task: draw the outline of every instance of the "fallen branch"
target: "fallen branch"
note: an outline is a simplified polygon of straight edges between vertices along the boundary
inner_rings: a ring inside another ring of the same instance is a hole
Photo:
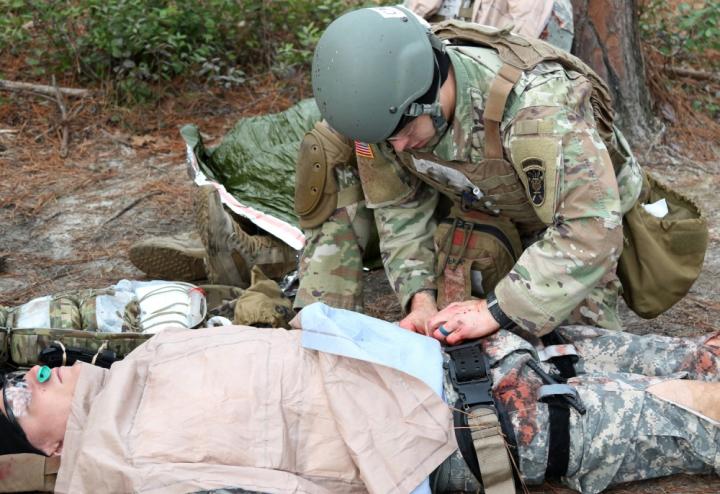
[[[720,74],[713,72],[707,72],[673,66],[664,66],[664,70],[670,74],[677,75],[683,77],[688,77],[699,80],[712,80],[720,83]]]
[[[11,81],[0,79],[0,89],[3,89],[11,91],[30,91],[55,97],[56,93],[56,88],[52,86],[37,84],[14,81]],[[76,97],[84,97],[90,95],[91,91],[86,89],[70,88],[58,87],[57,90],[66,95]]]
[[[60,124],[62,131],[62,135],[60,151],[60,157],[64,159],[68,154],[69,132],[67,112],[64,100],[62,93],[56,83],[55,77],[53,74],[52,79],[53,86],[55,90],[55,96],[61,115],[61,120]]]
[[[161,193],[160,191],[155,191],[147,194],[141,197],[136,199],[110,218],[104,222],[101,226],[102,227],[113,221],[121,216],[127,212],[134,207],[143,200]]]

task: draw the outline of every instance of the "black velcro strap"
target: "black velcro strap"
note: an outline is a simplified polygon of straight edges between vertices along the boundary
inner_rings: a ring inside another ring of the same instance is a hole
[[[549,416],[549,440],[547,465],[545,475],[546,479],[558,479],[566,474],[569,462],[570,444],[569,424],[570,412],[567,403],[561,398],[552,398],[547,401]]]
[[[449,377],[454,387],[460,396],[465,411],[480,405],[493,405],[491,377],[489,371],[490,367],[487,357],[483,351],[479,340],[472,340],[466,343],[454,346],[445,347],[445,352],[450,356],[449,369]]]

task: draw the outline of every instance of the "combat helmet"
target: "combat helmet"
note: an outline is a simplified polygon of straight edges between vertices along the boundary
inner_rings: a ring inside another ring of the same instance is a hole
[[[438,100],[440,81],[438,62],[434,53],[443,53],[443,44],[431,33],[429,24],[404,7],[377,7],[356,10],[343,15],[331,23],[320,39],[314,53],[312,68],[312,83],[314,96],[322,115],[335,130],[350,138],[369,143],[381,142],[391,136],[406,119],[425,114],[430,114],[437,129],[444,128],[446,124],[441,112]]]

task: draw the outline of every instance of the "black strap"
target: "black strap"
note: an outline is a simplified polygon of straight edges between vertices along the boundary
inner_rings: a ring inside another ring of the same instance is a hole
[[[482,405],[494,405],[492,394],[492,381],[489,371],[490,365],[478,339],[459,345],[445,347],[445,351],[450,358],[448,365],[449,376],[453,386],[459,397],[453,412],[456,437],[459,449],[466,463],[478,482],[482,485],[481,472],[467,419],[467,413],[475,407]]]
[[[554,357],[549,360],[557,369],[564,380],[574,377],[577,375],[573,364],[579,359],[574,355],[565,355],[563,356]],[[555,330],[542,336],[541,339],[542,343],[546,346],[561,345],[567,344],[566,340]]]
[[[487,304],[487,308],[493,318],[499,324],[500,328],[506,330],[510,329],[516,325],[502,309],[496,297],[494,291],[491,291],[488,295],[486,300]]]
[[[569,459],[570,442],[569,425],[571,401],[581,414],[585,414],[582,404],[577,399],[562,395],[545,397],[542,401],[547,404],[549,413],[548,448],[548,458],[545,475],[546,479],[557,479],[564,475],[567,471]],[[546,384],[557,384],[556,380],[545,372],[538,363],[530,359],[525,362],[541,379]]]
[[[39,363],[52,368],[64,365],[71,366],[78,360],[88,363],[94,363],[94,365],[104,368],[109,368],[115,361],[120,360],[114,351],[107,349],[97,352],[89,351],[84,349],[67,347],[63,348],[56,343],[52,343],[40,352],[37,359]]]
[[[549,434],[548,457],[545,475],[546,479],[558,479],[566,474],[569,462],[570,444],[569,422],[570,414],[569,407],[566,400],[559,398],[554,398],[546,401],[548,406],[549,414]]]

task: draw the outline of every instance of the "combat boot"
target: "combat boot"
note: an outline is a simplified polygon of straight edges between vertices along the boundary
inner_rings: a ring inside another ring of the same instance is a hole
[[[296,268],[298,254],[286,244],[272,236],[260,234],[252,235],[246,232],[238,221],[224,209],[218,193],[212,185],[200,186],[195,198],[194,209],[197,228],[206,251],[206,266],[210,283],[247,287],[250,282],[250,272],[253,266],[258,266],[269,278],[279,278]]]
[[[130,261],[150,278],[172,281],[196,281],[208,279],[205,267],[205,249],[197,233],[193,232],[172,236],[144,239],[131,246],[129,252]]]

